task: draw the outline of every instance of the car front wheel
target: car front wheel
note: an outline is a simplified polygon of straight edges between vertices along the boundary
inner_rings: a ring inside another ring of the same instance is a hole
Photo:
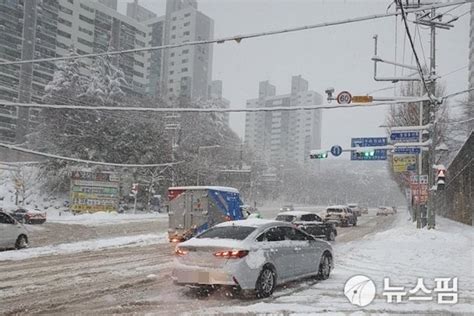
[[[319,267],[319,271],[317,277],[320,280],[325,280],[329,278],[331,270],[332,262],[332,258],[330,254],[326,252],[326,253],[323,254]]]
[[[28,242],[26,236],[22,235],[20,235],[17,239],[15,244],[15,248],[17,249],[21,249],[29,247],[28,246]]]
[[[264,267],[259,276],[257,280],[256,287],[256,294],[258,298],[265,298],[270,296],[273,292],[276,285],[276,276],[274,271],[268,267]]]

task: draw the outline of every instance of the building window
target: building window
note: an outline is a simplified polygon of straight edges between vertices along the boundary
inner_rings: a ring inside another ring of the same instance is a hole
[[[188,54],[189,53],[189,49],[186,49],[182,51],[182,54]]]
[[[170,71],[169,74],[172,75],[174,74],[174,71]]]
[[[172,30],[175,30],[176,28],[176,26],[174,26],[173,25]]]
[[[172,92],[173,92],[173,88],[169,88],[169,91]]]
[[[94,20],[86,17],[82,15],[79,15],[79,19],[84,21],[90,24],[94,24]]]
[[[84,28],[80,27],[79,26],[79,31],[89,35],[92,36],[93,34],[93,32]]]
[[[176,16],[172,18],[172,21],[176,21],[177,17]]]
[[[186,67],[184,68],[183,69],[182,67],[181,72],[187,72],[188,70],[188,68]]]
[[[73,11],[69,9],[62,6],[59,6],[59,11],[63,12],[67,14],[72,15]]]
[[[70,27],[72,26],[72,22],[65,20],[61,18],[58,18],[58,22],[67,26]]]
[[[187,22],[185,23],[184,24],[185,27],[190,25],[190,22]]]
[[[172,35],[171,38],[171,39],[175,39],[176,37],[176,35]]]
[[[183,31],[183,36],[190,35],[190,31],[185,31],[184,33]]]
[[[182,63],[187,63],[188,61],[188,59],[184,59],[183,58]]]
[[[175,80],[171,79],[170,78],[169,83],[173,83],[174,81]]]
[[[175,53],[173,51],[170,55],[170,57],[174,57],[175,55]]]
[[[184,17],[188,17],[192,14],[191,13],[188,13],[184,14]]]
[[[95,10],[81,3],[80,6],[80,7],[89,12],[93,13],[94,11]]]
[[[61,37],[71,38],[71,34],[70,34],[58,29],[57,32],[58,35],[63,36]]]

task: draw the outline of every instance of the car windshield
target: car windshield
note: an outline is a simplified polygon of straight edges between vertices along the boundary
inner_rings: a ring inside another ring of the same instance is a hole
[[[276,218],[276,220],[281,221],[289,222],[293,222],[296,218],[296,216],[292,215],[278,215]]]
[[[342,213],[343,211],[342,209],[332,208],[328,209],[327,208],[327,213]]]
[[[196,238],[200,239],[204,238],[219,239],[228,239],[243,240],[251,234],[256,229],[255,227],[239,226],[227,226],[223,227],[216,227],[212,228],[196,237]]]

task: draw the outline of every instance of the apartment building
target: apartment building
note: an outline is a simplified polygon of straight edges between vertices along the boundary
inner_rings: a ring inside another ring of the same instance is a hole
[[[322,119],[320,109],[311,111],[293,111],[251,112],[246,113],[245,138],[245,143],[262,157],[277,166],[287,163],[296,163],[303,164],[309,160],[309,150],[321,147],[321,125]],[[291,93],[282,95],[276,95],[276,88],[267,81],[259,82],[259,98],[247,100],[247,108],[274,107],[285,107],[315,105],[322,104],[322,96],[316,92],[309,90],[307,81],[300,76],[293,76],[291,83]]]

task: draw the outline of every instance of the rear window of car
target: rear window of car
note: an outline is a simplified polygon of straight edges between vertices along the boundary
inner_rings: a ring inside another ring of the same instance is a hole
[[[291,215],[278,215],[276,218],[276,220],[281,221],[289,222],[293,222],[296,218],[295,216]]]
[[[239,226],[227,226],[225,227],[215,227],[210,229],[196,237],[199,239],[203,238],[220,239],[226,239],[243,240],[249,235],[256,229],[255,227]]]
[[[343,212],[342,209],[331,208],[327,209],[328,214],[330,212],[337,213],[341,213]]]

